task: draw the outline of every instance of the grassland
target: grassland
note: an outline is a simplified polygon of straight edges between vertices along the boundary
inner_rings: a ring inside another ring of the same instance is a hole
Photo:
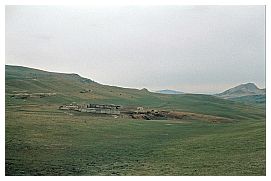
[[[6,139],[6,175],[266,175],[266,166],[265,111],[264,107],[221,99],[212,96],[188,94],[184,95],[165,95],[152,93],[145,90],[127,89],[111,86],[105,86],[73,74],[65,74],[51,73],[20,67],[6,66]],[[85,103],[93,102],[98,103],[109,103],[120,104],[124,106],[140,106],[159,109],[184,111],[224,117],[233,119],[233,122],[223,123],[213,123],[200,120],[138,120],[126,118],[107,116],[91,116],[87,114],[72,112],[65,112],[57,109],[59,105],[70,102]],[[26,91],[30,93],[45,92],[55,93],[57,95],[43,98],[15,99],[8,95],[19,91]],[[91,89],[90,93],[79,93],[84,89]]]

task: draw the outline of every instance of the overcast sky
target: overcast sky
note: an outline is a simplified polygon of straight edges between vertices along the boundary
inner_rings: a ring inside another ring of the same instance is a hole
[[[219,92],[241,83],[253,82],[261,88],[265,87],[265,6],[136,6],[86,7],[28,6],[6,6],[6,64],[26,66],[51,71],[75,73],[103,84],[114,85],[123,87],[140,88],[144,87],[150,90],[169,89],[195,93],[212,93]]]

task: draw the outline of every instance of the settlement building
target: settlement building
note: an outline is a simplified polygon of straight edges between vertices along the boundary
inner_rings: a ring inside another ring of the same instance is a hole
[[[118,115],[120,114],[120,110],[121,106],[117,105],[109,104],[89,104],[81,106],[82,105],[73,104],[68,105],[60,106],[59,109],[64,110],[73,110],[81,112],[97,113],[100,114],[111,114]]]

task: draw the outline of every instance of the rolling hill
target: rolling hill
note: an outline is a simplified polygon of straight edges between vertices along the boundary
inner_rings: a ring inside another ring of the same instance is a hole
[[[211,115],[232,117],[236,116],[250,116],[247,112],[247,106],[239,103],[219,98],[211,95],[195,94],[174,94],[176,95],[154,93],[150,92],[145,89],[131,89],[105,85],[100,84],[94,81],[80,76],[76,74],[67,74],[50,72],[19,66],[12,66],[6,65],[6,105],[23,104],[51,104],[55,105],[68,104],[74,102],[81,104],[89,103],[118,104],[125,106],[139,106],[156,108],[160,108],[168,110],[176,110],[192,112],[203,114],[211,114]],[[43,93],[52,93],[56,95],[52,96],[46,97],[40,99],[30,98],[25,100],[21,99],[14,99],[14,94],[17,95],[19,93],[26,93],[30,94]],[[238,112],[240,114],[231,114]]]
[[[79,75],[49,72],[25,67],[6,65],[5,76],[5,171],[6,175],[266,175],[266,167],[265,108],[256,104],[247,104],[211,95],[195,94],[163,94],[150,92],[146,89],[132,89],[103,85]],[[82,104],[96,103],[101,104],[116,104],[128,108],[144,107],[148,110],[159,110],[171,113],[172,118],[165,120],[154,120],[135,119],[121,115],[99,115],[68,110],[57,109],[64,104],[75,103]],[[227,121],[219,122],[209,121],[207,120],[219,118]],[[173,117],[183,113],[185,115],[180,119]]]

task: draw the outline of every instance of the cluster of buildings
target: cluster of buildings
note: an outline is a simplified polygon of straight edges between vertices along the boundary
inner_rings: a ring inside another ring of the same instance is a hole
[[[120,105],[108,104],[92,104],[82,105],[74,104],[70,104],[68,105],[64,105],[59,107],[60,110],[72,110],[82,112],[96,113],[101,114],[109,114],[118,115],[120,114],[120,110],[121,106]]]

